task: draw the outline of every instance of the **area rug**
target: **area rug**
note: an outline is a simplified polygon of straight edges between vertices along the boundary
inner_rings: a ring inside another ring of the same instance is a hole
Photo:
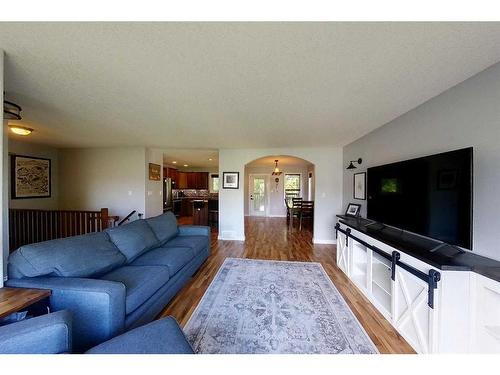
[[[227,258],[222,265],[184,329],[188,339],[197,353],[242,354],[250,353],[261,354],[265,353],[276,354],[361,354],[378,353],[376,348],[322,267],[320,263],[258,260]]]

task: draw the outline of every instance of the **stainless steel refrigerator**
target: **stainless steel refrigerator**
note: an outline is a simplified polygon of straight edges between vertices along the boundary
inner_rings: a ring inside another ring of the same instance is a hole
[[[170,178],[164,178],[163,187],[163,209],[164,213],[166,211],[173,210],[173,206],[172,185],[172,179]]]

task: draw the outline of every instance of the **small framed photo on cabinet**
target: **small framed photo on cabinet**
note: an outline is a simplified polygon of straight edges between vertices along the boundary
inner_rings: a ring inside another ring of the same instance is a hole
[[[361,205],[359,204],[349,203],[349,204],[346,210],[345,216],[359,217],[360,211]]]

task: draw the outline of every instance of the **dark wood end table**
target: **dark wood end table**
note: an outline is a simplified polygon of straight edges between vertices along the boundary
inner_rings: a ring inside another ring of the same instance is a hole
[[[48,290],[40,289],[13,288],[5,287],[0,289],[0,319],[14,313],[26,308],[50,296],[52,291]]]

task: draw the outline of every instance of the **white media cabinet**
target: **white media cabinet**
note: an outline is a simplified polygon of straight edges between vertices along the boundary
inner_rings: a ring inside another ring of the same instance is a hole
[[[418,353],[500,353],[500,282],[471,271],[440,269],[407,254],[403,251],[390,246],[340,221],[336,225],[337,239],[337,265]],[[392,264],[396,264],[394,274],[392,270]]]

